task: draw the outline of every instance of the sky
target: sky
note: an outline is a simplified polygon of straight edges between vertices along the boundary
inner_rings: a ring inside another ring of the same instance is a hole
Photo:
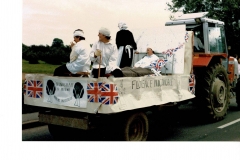
[[[98,40],[98,32],[101,27],[105,27],[109,29],[111,33],[111,41],[115,43],[116,32],[120,29],[117,27],[119,22],[125,22],[127,25],[129,30],[139,28],[157,27],[165,24],[166,21],[169,21],[169,17],[171,13],[167,10],[166,2],[170,2],[170,0],[104,0],[60,0],[56,1],[50,0],[22,0],[22,42],[26,45],[51,45],[54,38],[58,38],[62,39],[65,45],[69,45],[73,38],[72,34],[75,29],[83,29],[87,42],[91,44]]]

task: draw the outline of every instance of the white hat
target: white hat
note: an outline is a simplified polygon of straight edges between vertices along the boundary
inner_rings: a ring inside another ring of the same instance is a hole
[[[125,22],[120,22],[119,21],[118,26],[120,30],[124,30],[128,28]]]
[[[153,50],[152,47],[153,46],[148,44],[146,47],[147,48],[149,48]]]
[[[85,37],[83,32],[78,30],[79,31],[74,31],[73,36],[73,37],[78,36],[85,38]]]
[[[107,28],[103,27],[101,27],[99,31],[99,33],[100,33],[108,37],[110,37],[110,32]]]

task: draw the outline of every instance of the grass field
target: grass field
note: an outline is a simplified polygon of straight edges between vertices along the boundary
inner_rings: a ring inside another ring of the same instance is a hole
[[[34,73],[49,74],[53,74],[53,73],[56,67],[57,68],[59,66],[61,65],[54,65],[48,64],[42,61],[39,61],[39,64],[29,64],[29,62],[25,60],[22,60],[22,73]]]

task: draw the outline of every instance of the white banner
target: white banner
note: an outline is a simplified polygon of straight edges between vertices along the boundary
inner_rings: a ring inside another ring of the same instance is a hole
[[[82,79],[79,82],[75,80],[67,79],[62,78],[62,79],[57,78],[53,77],[45,77],[44,79],[43,88],[44,102],[48,103],[61,105],[75,107],[82,108],[86,108],[87,106],[87,80]]]

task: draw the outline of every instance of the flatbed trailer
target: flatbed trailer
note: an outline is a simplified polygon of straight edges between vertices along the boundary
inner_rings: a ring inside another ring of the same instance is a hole
[[[89,77],[62,77],[50,76],[42,74],[27,74],[24,86],[24,104],[39,107],[46,110],[39,112],[39,121],[48,124],[50,133],[57,137],[60,133],[67,132],[66,127],[77,128],[83,130],[87,130],[112,124],[118,127],[122,140],[141,141],[146,140],[149,130],[147,112],[158,110],[162,105],[173,104],[194,98],[194,75],[190,73],[192,56],[191,47],[193,45],[192,32],[186,32],[183,30],[183,36],[180,38],[183,43],[176,49],[174,54],[182,54],[181,65],[182,73],[173,74],[174,70],[173,63],[170,67],[172,71],[171,73],[161,73],[161,76],[156,76],[154,73],[138,77],[124,77],[120,78],[108,77],[93,78]],[[188,61],[188,64],[184,63],[183,61]],[[186,39],[185,34],[189,37]]]

